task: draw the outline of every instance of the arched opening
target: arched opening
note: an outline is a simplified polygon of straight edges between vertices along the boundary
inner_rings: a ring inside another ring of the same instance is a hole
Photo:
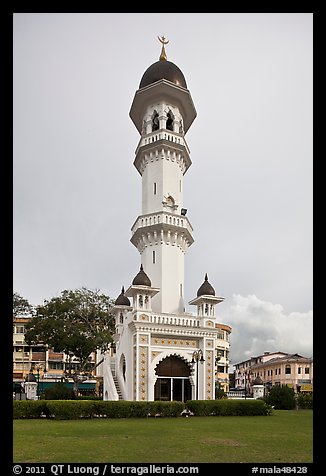
[[[120,371],[122,374],[124,381],[126,380],[126,361],[125,356],[126,355],[122,354],[120,360]]]
[[[166,205],[172,208],[175,206],[175,202],[174,198],[170,195],[169,194],[166,198]]]
[[[156,366],[155,373],[157,378],[154,389],[154,400],[177,401],[186,401],[191,399],[191,384],[189,379],[190,375],[190,367],[184,360],[177,356],[168,356]]]
[[[157,112],[155,110],[152,118],[152,131],[155,131],[159,129],[159,116]]]
[[[173,124],[174,118],[170,110],[167,115],[166,128],[168,130],[173,131]]]

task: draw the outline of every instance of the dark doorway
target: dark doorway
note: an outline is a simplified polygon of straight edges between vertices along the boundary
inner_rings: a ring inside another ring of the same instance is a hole
[[[190,372],[189,365],[179,357],[175,356],[169,356],[157,365],[155,372],[158,377],[155,384],[154,391],[154,399],[159,400],[172,401],[170,400],[181,401],[186,401],[191,399],[191,385],[189,380]]]

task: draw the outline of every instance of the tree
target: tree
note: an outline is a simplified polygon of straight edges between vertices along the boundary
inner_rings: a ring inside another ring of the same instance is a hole
[[[13,294],[13,316],[15,317],[22,316],[26,317],[26,316],[30,317],[32,315],[33,311],[33,306],[24,298],[19,294],[15,291]]]
[[[58,352],[65,352],[69,357],[68,367],[65,375],[72,377],[74,381],[74,391],[78,392],[78,382],[79,376],[90,376],[89,366],[91,354],[97,350],[104,352],[109,346],[112,341],[112,335],[114,331],[114,320],[110,312],[112,305],[110,298],[96,290],[90,290],[83,287],[79,289],[62,291],[60,296],[53,298],[49,301],[44,301],[43,305],[37,306],[35,315],[26,326],[27,330],[25,337],[26,342],[30,345],[42,343]],[[78,361],[77,367],[72,361],[74,356]]]
[[[63,382],[58,382],[53,386],[45,390],[44,395],[46,400],[69,400],[73,399],[75,395],[74,394],[73,390],[70,389],[65,386]]]
[[[266,403],[270,405],[274,406],[275,409],[280,410],[284,409],[285,410],[290,410],[295,408],[295,397],[293,389],[285,385],[274,385],[271,389],[269,395],[265,399]]]

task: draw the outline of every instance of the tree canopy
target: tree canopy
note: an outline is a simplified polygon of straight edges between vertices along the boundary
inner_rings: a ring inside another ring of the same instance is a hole
[[[23,298],[19,293],[15,292],[13,294],[13,315],[14,317],[25,316],[31,316],[33,312],[33,306],[29,303],[27,299]]]
[[[60,295],[36,307],[35,315],[26,326],[25,340],[29,345],[42,344],[54,349],[58,352],[64,352],[69,356],[71,361],[72,357],[76,357],[79,362],[78,374],[85,373],[90,359],[90,355],[97,350],[106,351],[112,341],[112,335],[114,331],[114,320],[110,312],[112,305],[111,299],[97,290],[90,290],[84,287],[74,290],[63,290]]]

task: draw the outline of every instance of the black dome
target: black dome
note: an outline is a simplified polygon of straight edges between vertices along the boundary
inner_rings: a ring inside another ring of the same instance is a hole
[[[185,78],[181,70],[173,63],[169,61],[165,60],[159,60],[151,65],[144,73],[140,82],[139,89],[140,89],[162,79],[165,79],[175,84],[184,88],[188,88],[185,79]]]
[[[263,385],[263,381],[262,381],[261,377],[257,376],[253,382],[253,385]]]
[[[126,306],[130,306],[130,301],[124,294],[125,291],[124,288],[123,286],[120,294],[117,298],[115,302],[115,305]]]
[[[206,273],[204,283],[201,285],[197,292],[197,297],[204,295],[210,295],[215,296],[215,291],[214,289],[208,281],[208,278]]]
[[[151,282],[149,278],[143,269],[143,267],[141,264],[140,269],[140,270],[133,280],[132,285],[136,285],[145,286],[151,287]]]

